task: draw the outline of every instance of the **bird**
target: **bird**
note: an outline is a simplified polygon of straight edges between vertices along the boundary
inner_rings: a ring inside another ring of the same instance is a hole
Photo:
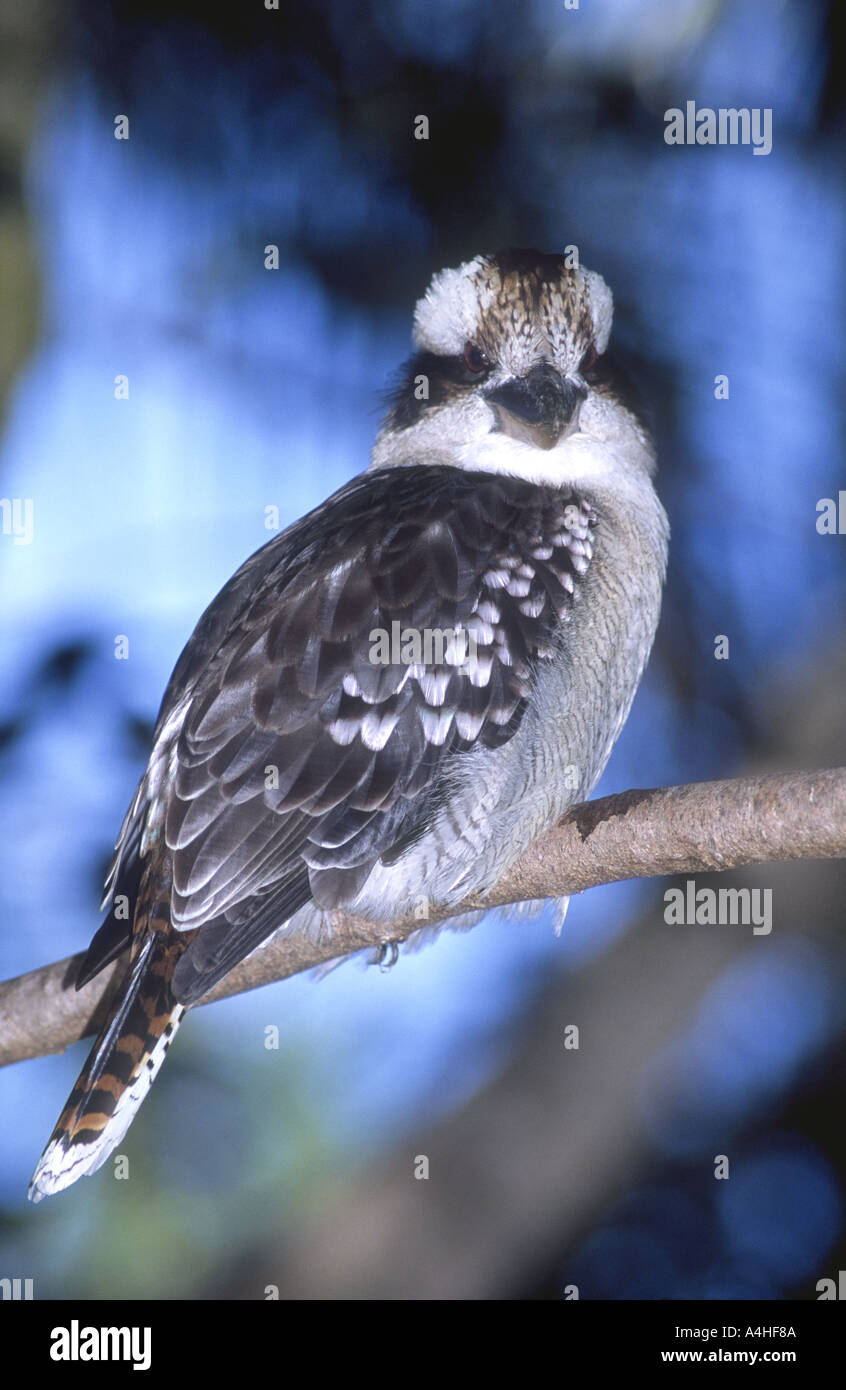
[[[609,347],[614,299],[604,279],[564,254],[509,248],[436,272],[414,310],[412,356],[398,372],[367,468],[249,557],[203,613],[166,686],[147,763],[120,830],[105,885],[104,920],[79,968],[78,989],[129,947],[126,978],[33,1175],[28,1196],[37,1201],[98,1170],[124,1137],[187,1011],[237,964],[279,933],[331,940],[333,914],[348,912],[381,926],[387,944],[393,923],[421,900],[441,917],[494,884],[538,836],[594,788],[628,715],[658,628],[668,549],[669,522],[655,489],[656,454],[650,429],[623,368]],[[447,632],[448,643],[426,649],[425,636]],[[400,646],[373,638],[399,632]]]

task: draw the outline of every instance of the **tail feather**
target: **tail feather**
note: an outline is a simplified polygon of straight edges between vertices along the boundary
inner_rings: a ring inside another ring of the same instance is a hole
[[[97,1172],[123,1138],[163,1063],[171,1040],[187,1010],[173,998],[171,983],[175,964],[188,943],[178,933],[154,931],[147,937],[133,964],[118,1007],[99,1035],[33,1175],[28,1197],[35,1202],[74,1183],[79,1177]]]

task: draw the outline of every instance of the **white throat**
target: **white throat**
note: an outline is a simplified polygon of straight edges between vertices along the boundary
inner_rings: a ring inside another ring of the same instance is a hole
[[[465,470],[495,473],[517,477],[538,484],[570,487],[619,476],[619,463],[612,448],[579,431],[562,438],[551,450],[545,450],[498,432],[491,432],[480,441],[460,446],[456,451],[456,460]]]

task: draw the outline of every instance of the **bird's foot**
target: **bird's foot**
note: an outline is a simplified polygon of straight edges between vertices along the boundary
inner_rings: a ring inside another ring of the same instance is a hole
[[[383,973],[390,971],[397,962],[399,955],[399,943],[394,940],[383,941],[380,947],[375,962]]]

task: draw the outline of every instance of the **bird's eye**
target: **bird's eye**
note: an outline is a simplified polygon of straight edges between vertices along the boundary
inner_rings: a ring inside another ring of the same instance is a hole
[[[595,345],[591,344],[581,359],[579,366],[579,372],[583,375],[594,368],[598,359],[598,354]]]
[[[463,355],[463,362],[465,366],[471,373],[480,374],[491,366],[490,358],[476,345],[469,342],[465,347]]]

